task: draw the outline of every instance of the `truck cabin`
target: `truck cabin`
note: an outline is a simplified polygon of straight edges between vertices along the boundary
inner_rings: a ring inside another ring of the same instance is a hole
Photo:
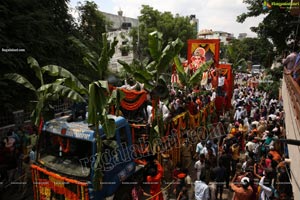
[[[93,188],[91,184],[95,170],[101,170],[103,173],[103,186],[101,191],[93,191],[93,189],[88,190],[94,194],[90,194],[99,199],[112,195],[117,190],[123,180],[124,181],[135,172],[135,163],[132,157],[133,153],[130,128],[126,119],[122,117],[115,117],[116,129],[115,137],[112,139],[116,141],[117,148],[113,149],[103,143],[103,148],[101,158],[102,162],[102,166],[95,166],[95,162],[97,153],[96,139],[94,130],[90,128],[86,120],[78,121],[68,122],[68,116],[64,116],[46,122],[43,128],[43,133],[40,135],[38,143],[37,161],[37,165],[42,168],[62,176],[83,182],[89,182],[89,188]],[[105,141],[106,137],[101,126],[100,127],[100,134],[102,139]]]

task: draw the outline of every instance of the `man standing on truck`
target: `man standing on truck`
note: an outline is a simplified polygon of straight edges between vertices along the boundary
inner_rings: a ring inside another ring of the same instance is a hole
[[[161,190],[161,180],[163,176],[163,168],[159,162],[156,159],[152,162],[154,162],[154,166],[149,170],[149,174],[147,177],[147,181],[150,185],[150,193],[152,197],[151,200],[163,200],[163,194]],[[156,170],[155,168],[156,166]]]

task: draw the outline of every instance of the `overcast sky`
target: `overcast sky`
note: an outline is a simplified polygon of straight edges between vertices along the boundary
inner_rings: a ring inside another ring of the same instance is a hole
[[[121,9],[123,12],[123,16],[129,17],[136,18],[140,15],[140,11],[143,5],[148,5],[161,12],[170,11],[173,15],[178,14],[181,16],[190,16],[191,14],[195,14],[197,19],[199,19],[199,30],[206,29],[211,29],[215,31],[223,31],[233,33],[236,38],[239,33],[247,33],[251,37],[256,37],[255,33],[251,32],[250,27],[257,26],[259,22],[263,20],[263,16],[254,18],[249,18],[242,24],[236,22],[236,17],[242,13],[247,11],[247,5],[242,2],[244,0],[173,0],[93,0],[98,6],[98,10],[105,12],[115,14]],[[74,8],[80,0],[71,0],[70,7]]]

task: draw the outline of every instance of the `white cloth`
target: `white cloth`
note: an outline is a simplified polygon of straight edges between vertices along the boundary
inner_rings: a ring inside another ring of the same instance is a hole
[[[269,199],[272,194],[272,188],[270,187],[265,186],[264,183],[265,176],[264,176],[260,179],[259,186],[261,187],[260,200],[269,200]]]
[[[204,171],[205,167],[205,162],[201,163],[199,159],[194,165],[194,167],[196,171],[196,176],[197,180],[199,180],[201,175],[202,171]]]
[[[225,81],[225,77],[223,76],[222,76],[218,78],[218,85],[219,87],[224,86]]]
[[[166,105],[162,102],[160,102],[159,105],[158,113],[159,111],[161,115],[162,113],[163,119],[163,120],[167,120],[165,119],[169,116],[170,112]],[[151,123],[152,121],[152,109],[153,109],[151,105],[148,105],[147,108],[148,119],[148,123]]]
[[[250,114],[250,118],[254,118],[254,115],[256,111],[256,108],[252,108]]]
[[[275,114],[271,114],[268,116],[268,120],[270,117],[273,122],[275,120],[277,116]]]
[[[200,154],[203,148],[204,148],[201,142],[199,142],[196,146],[196,153],[199,153]]]
[[[255,148],[256,150],[257,143],[251,142],[253,141],[248,141],[246,144],[246,146],[249,152],[254,152]]]
[[[211,101],[214,101],[216,97],[216,92],[214,91],[212,92]]]
[[[209,192],[209,188],[207,184],[205,182],[201,181],[195,181],[195,200],[208,200],[210,197]]]
[[[237,121],[242,118],[242,116],[244,112],[242,109],[240,110],[237,109],[234,115],[234,120]]]

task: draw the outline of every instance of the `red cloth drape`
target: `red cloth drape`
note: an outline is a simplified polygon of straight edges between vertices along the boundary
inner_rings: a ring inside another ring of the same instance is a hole
[[[125,93],[125,97],[120,103],[123,108],[127,110],[136,110],[140,107],[141,107],[143,103],[147,100],[147,92],[144,90],[138,91],[134,90],[130,90],[122,89],[120,90]]]

